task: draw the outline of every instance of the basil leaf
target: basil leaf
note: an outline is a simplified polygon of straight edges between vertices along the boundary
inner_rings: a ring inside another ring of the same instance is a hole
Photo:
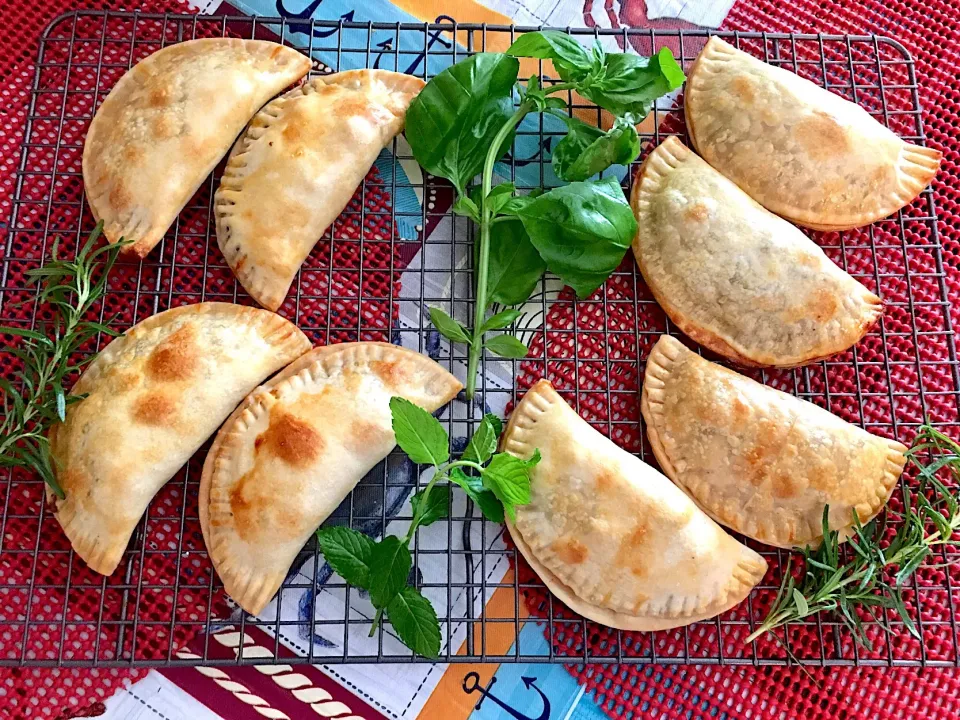
[[[582,94],[603,108],[619,116],[629,112],[636,113],[642,117],[647,115],[656,99],[681,86],[685,78],[681,68],[676,62],[669,48],[664,47],[654,56],[649,58],[629,53],[606,54],[602,74],[579,89]]]
[[[407,586],[400,590],[387,606],[386,611],[388,619],[402,642],[416,653],[429,658],[435,658],[439,655],[441,636],[439,621],[432,605],[417,588]]]
[[[502,424],[497,416],[490,414],[486,414],[481,421],[468,443],[462,456],[463,460],[484,464],[493,454],[496,450],[500,433],[502,429]]]
[[[487,281],[487,296],[488,304],[514,305],[524,302],[533,292],[546,269],[546,264],[532,243],[522,223],[517,220],[507,220],[496,223],[492,228],[489,239],[489,257]],[[475,268],[478,261],[479,242],[474,244]],[[512,198],[511,202],[519,198]]]
[[[471,340],[462,324],[455,320],[444,311],[438,308],[430,307],[429,312],[431,321],[441,335],[450,340],[456,342],[471,344]]]
[[[496,523],[503,523],[504,513],[503,505],[492,491],[484,488],[481,478],[467,475],[459,468],[453,468],[450,473],[450,479],[463,489],[465,493],[480,509],[485,518]]]
[[[376,608],[385,608],[402,588],[406,586],[407,580],[412,564],[412,559],[408,547],[395,536],[387,536],[373,546],[370,559],[370,580],[368,589],[371,601]]]
[[[448,516],[449,486],[434,485],[430,491],[425,505],[423,501],[425,490],[418,491],[411,499],[414,521],[417,526],[427,526]]]
[[[518,213],[532,243],[546,263],[548,268],[574,289],[579,298],[586,297],[596,290],[619,265],[631,244],[637,229],[636,220],[617,180],[612,177],[597,181],[578,182],[550,190],[527,204]]]
[[[481,221],[479,209],[475,201],[465,194],[457,195],[456,200],[452,207],[454,213],[471,219],[478,223]]]
[[[506,513],[513,521],[515,505],[529,504],[531,498],[530,487],[530,470],[538,464],[541,458],[539,450],[535,450],[534,455],[528,460],[522,460],[512,455],[505,453],[499,453],[493,456],[489,466],[483,470],[483,485],[492,491],[503,504]]]
[[[640,142],[635,126],[618,121],[607,133],[575,118],[568,118],[569,132],[552,151],[552,167],[559,178],[568,181],[582,181],[603,171],[615,164],[626,165],[636,159],[640,151]]]
[[[497,134],[514,113],[513,88],[518,76],[519,60],[501,53],[479,53],[444,70],[427,84],[412,102],[406,114],[405,133],[416,160],[427,172],[449,179],[462,195],[468,182],[482,170],[485,156]],[[501,157],[511,145],[513,136],[511,132],[500,151]]]
[[[446,432],[440,423],[433,415],[404,398],[395,396],[390,399],[389,403],[392,416],[392,426],[398,445],[408,456],[412,462],[420,464],[430,464],[438,466],[449,459],[449,440]]]
[[[511,200],[516,189],[512,182],[507,182],[496,186],[489,192],[486,199],[486,203],[489,210],[494,215],[499,214],[500,210]]]
[[[507,54],[518,57],[558,60],[562,61],[567,68],[580,75],[584,75],[592,66],[591,58],[586,49],[574,38],[563,32],[548,30],[524,33],[507,49]]]
[[[334,571],[350,584],[364,589],[368,588],[371,557],[375,543],[372,539],[362,533],[347,527],[335,526],[319,529],[316,533],[321,550],[326,561]]]
[[[492,316],[485,321],[481,328],[481,332],[484,333],[490,330],[507,328],[522,314],[519,310],[509,309],[500,312]]]
[[[526,345],[512,335],[503,334],[492,337],[485,341],[484,346],[491,352],[501,357],[512,359],[521,359],[526,357],[529,351]]]

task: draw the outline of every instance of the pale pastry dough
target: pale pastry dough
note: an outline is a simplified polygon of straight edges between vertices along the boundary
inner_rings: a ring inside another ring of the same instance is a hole
[[[82,165],[87,197],[94,217],[104,221],[104,235],[113,244],[122,238],[133,242],[130,251],[144,258],[157,243],[257,110],[271,97],[307,73],[312,62],[294,49],[266,41],[219,38],[193,40],[166,47],[145,58],[124,74],[96,112],[85,140]]]
[[[313,533],[367,473],[391,451],[395,444],[389,400],[398,395],[431,412],[451,401],[462,386],[449,372],[424,355],[386,343],[360,342],[316,348],[250,394],[220,430],[206,460],[201,480],[199,507],[201,525],[208,552],[228,594],[246,611],[257,615],[278,590],[296,556]]]
[[[631,203],[639,225],[632,248],[646,283],[671,320],[693,340],[743,365],[788,367],[807,364],[849,349],[869,331],[883,313],[880,299],[832,262],[814,242],[791,224],[762,208],[740,189],[672,136],[659,145],[646,159],[634,182]]]
[[[546,380],[539,381],[526,394],[512,414],[503,441],[503,450],[526,460],[538,449],[543,459],[531,471],[531,503],[516,508],[516,521],[507,525],[519,549],[550,590],[569,607],[584,616],[608,626],[631,630],[657,630],[682,626],[720,614],[743,600],[764,575],[767,565],[761,557],[726,533],[664,476],[596,431],[569,407]]]
[[[297,272],[314,246],[347,205],[382,149],[403,129],[406,110],[425,82],[408,75],[382,70],[354,70],[315,78],[268,104],[254,119],[233,148],[215,199],[218,244],[237,278],[250,295],[263,306],[275,311],[282,303]]]
[[[859,106],[783,68],[771,66],[739,50],[719,38],[711,36],[689,73],[685,94],[685,116],[692,143],[703,158],[768,209],[799,224],[819,230],[841,230],[866,225],[892,214],[915,199],[937,173],[942,156],[939,151],[905,142]]]
[[[853,529],[853,511],[865,524],[883,509],[903,469],[906,447],[895,441],[873,435],[815,405],[756,382],[702,358],[672,337],[662,336],[647,362],[641,406],[651,444],[663,471],[709,515],[731,529],[765,543],[787,548],[818,545],[822,539],[822,518],[825,505],[829,505],[829,527],[847,537]]]
[[[154,494],[185,464],[252,388],[311,348],[308,338],[290,322],[269,311],[229,304],[209,302],[175,308],[147,318],[110,343],[82,374],[70,393],[87,397],[68,406],[65,423],[52,426],[49,441],[59,483],[65,492],[65,499],[57,499],[48,491],[58,519],[78,555],[95,571],[108,575],[115,570],[135,528]]]

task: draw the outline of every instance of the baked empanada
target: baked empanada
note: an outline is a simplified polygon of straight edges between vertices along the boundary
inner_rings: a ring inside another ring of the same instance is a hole
[[[336,509],[358,482],[393,449],[396,444],[389,405],[391,396],[400,396],[428,410],[434,411],[452,400],[463,386],[449,372],[424,355],[388,343],[360,342],[316,348],[250,394],[220,430],[205,462],[200,485],[199,514],[207,549],[226,590],[241,607],[253,614],[259,613],[278,590],[298,552],[321,523]]]
[[[81,375],[71,394],[86,394],[86,398],[68,407],[65,422],[50,429],[50,446],[59,483],[67,496],[63,499],[48,498],[56,503],[56,516],[78,555],[95,571],[109,575],[117,566],[132,533],[153,496],[203,444],[249,391],[264,379],[310,349],[310,342],[296,326],[272,312],[232,304],[207,302],[175,308],[147,318],[110,343]]]
[[[764,575],[767,566],[762,557],[724,532],[664,476],[596,431],[570,408],[546,380],[539,381],[526,394],[512,414],[503,441],[503,450],[526,460],[538,449],[542,457],[531,473],[531,503],[516,508],[516,523],[507,523],[517,547],[550,590],[569,607],[585,617],[615,628],[650,631],[682,626],[720,614],[743,600]]]
[[[741,190],[672,136],[648,155],[634,183],[631,201],[639,226],[632,248],[642,273],[656,300],[679,328],[697,342],[745,366],[800,366],[843,351],[858,342],[882,315],[881,300],[828,259],[822,250],[796,227],[762,208]]]
[[[929,184],[937,172],[942,155],[939,151],[905,142],[860,107],[787,70],[763,62],[712,36],[689,72],[685,94],[685,112],[688,130],[695,149],[712,165],[768,209],[799,224],[819,230],[840,230],[863,226],[891,214],[912,201]]]
[[[294,277],[316,243],[345,208],[382,149],[402,130],[408,105],[424,86],[424,81],[408,75],[382,70],[354,70],[315,78],[268,104],[254,119],[233,148],[215,198],[217,241],[231,269],[248,293],[263,306],[275,310],[282,304]]]
[[[307,73],[312,61],[296,50],[267,41],[219,38],[193,40],[166,47],[145,58],[124,74],[96,112],[87,133],[82,163],[87,198],[95,218],[104,220],[104,235],[114,244],[122,237],[133,242],[130,251],[144,258],[157,243],[257,110],[271,97]]]
[[[650,442],[663,471],[714,519],[731,529],[765,543],[787,548],[819,545],[822,538],[823,509],[829,503],[829,527],[848,537],[853,526],[853,510],[864,524],[878,514],[887,501],[905,465],[905,447],[898,442],[873,435],[808,402],[763,385],[702,358],[671,337],[662,336],[647,361],[641,404]]]

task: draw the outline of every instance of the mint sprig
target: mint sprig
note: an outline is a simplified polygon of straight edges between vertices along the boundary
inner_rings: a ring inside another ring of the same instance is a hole
[[[434,659],[439,655],[441,637],[439,621],[431,604],[416,587],[407,584],[413,562],[409,546],[417,530],[449,516],[451,486],[459,486],[490,521],[503,522],[505,512],[513,519],[516,505],[530,502],[530,472],[540,460],[539,451],[526,461],[505,453],[495,453],[503,426],[501,420],[493,414],[485,415],[467,445],[460,460],[449,460],[449,435],[433,415],[404,398],[394,397],[390,402],[393,428],[399,447],[416,463],[433,466],[435,471],[428,484],[411,498],[413,518],[405,537],[386,536],[378,542],[353,529],[341,526],[318,529],[317,535],[321,551],[330,567],[351,585],[367,590],[376,612],[369,634],[372,638],[385,614],[401,641],[415,652]]]

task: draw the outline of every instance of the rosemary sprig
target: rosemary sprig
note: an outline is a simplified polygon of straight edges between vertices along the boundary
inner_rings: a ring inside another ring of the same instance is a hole
[[[888,633],[892,630],[884,623],[885,610],[894,608],[910,633],[919,639],[919,633],[905,606],[902,587],[938,546],[949,542],[960,524],[960,508],[956,486],[949,488],[938,476],[944,471],[955,483],[960,483],[960,444],[929,425],[922,425],[907,454],[908,460],[917,467],[919,487],[917,493],[904,486],[902,513],[886,508],[881,517],[863,525],[854,513],[855,534],[849,541],[853,557],[847,562],[841,561],[838,533],[828,529],[828,507],[823,514],[823,541],[818,549],[803,549],[804,573],[799,583],[792,575],[789,561],[772,608],[757,630],[747,638],[748,642],[789,623],[824,612],[833,612],[850,631],[856,642],[872,651],[872,643],[865,631],[860,609]],[[882,545],[887,523],[898,519],[901,523],[889,545]]]
[[[105,292],[107,276],[125,242],[93,248],[102,232],[102,221],[94,229],[74,260],[58,259],[59,239],[54,240],[51,261],[41,267],[27,271],[28,282],[38,284],[36,305],[46,304],[52,309],[53,319],[37,323],[37,330],[0,326],[0,333],[22,338],[19,347],[9,346],[5,351],[19,358],[23,365],[12,380],[0,377],[0,390],[3,396],[3,418],[0,422],[0,467],[20,467],[39,474],[59,498],[64,498],[64,492],[57,482],[50,457],[47,432],[52,424],[65,420],[66,407],[83,398],[67,394],[63,387],[65,378],[94,359],[95,353],[71,363],[71,356],[86,342],[101,332],[113,337],[120,334],[105,324],[82,319]]]

